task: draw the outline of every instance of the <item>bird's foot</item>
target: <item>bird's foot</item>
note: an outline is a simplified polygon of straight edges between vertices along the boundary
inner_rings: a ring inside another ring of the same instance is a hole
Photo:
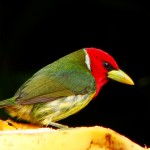
[[[58,123],[52,122],[50,122],[49,125],[60,129],[65,129],[70,128],[66,125],[63,125]]]

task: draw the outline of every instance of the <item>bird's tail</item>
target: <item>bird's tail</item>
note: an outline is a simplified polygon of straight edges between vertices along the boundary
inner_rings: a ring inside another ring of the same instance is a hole
[[[6,107],[9,106],[14,105],[16,100],[16,97],[13,97],[8,99],[0,101],[0,108]]]

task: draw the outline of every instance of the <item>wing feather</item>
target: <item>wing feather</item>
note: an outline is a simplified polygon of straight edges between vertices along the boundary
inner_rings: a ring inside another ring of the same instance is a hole
[[[22,85],[16,93],[15,96],[17,96],[17,102],[20,104],[31,104],[41,102],[53,101],[61,97],[64,97],[72,95],[77,95],[89,93],[93,91],[95,91],[95,81],[90,71],[86,65],[85,62],[85,55],[83,50],[79,50],[56,61],[48,65],[40,70],[36,73],[28,80]]]

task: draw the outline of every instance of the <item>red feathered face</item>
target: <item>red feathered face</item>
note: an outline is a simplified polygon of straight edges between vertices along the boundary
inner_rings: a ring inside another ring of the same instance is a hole
[[[107,82],[109,78],[117,81],[120,82],[133,85],[134,84],[130,77],[122,71],[119,68],[116,62],[112,56],[102,50],[94,48],[87,48],[85,49],[89,57],[90,68],[93,76],[94,76],[96,84],[96,90],[97,88],[96,94],[97,94],[103,85]]]
[[[112,70],[117,70],[119,69],[117,64],[113,57],[111,56],[107,53],[102,50],[94,48],[86,48],[86,50],[89,56],[90,60],[90,65],[93,76],[96,78],[102,79],[107,78],[107,72],[111,71]]]

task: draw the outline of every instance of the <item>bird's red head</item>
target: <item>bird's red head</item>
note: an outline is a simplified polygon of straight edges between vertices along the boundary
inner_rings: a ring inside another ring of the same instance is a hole
[[[95,96],[97,95],[101,88],[105,83],[107,83],[108,80],[107,73],[112,70],[118,70],[119,68],[116,62],[112,56],[111,56],[107,53],[102,50],[94,48],[85,48],[85,50],[86,50],[90,60],[89,59],[90,67],[91,71],[95,79],[96,83],[96,92]]]

